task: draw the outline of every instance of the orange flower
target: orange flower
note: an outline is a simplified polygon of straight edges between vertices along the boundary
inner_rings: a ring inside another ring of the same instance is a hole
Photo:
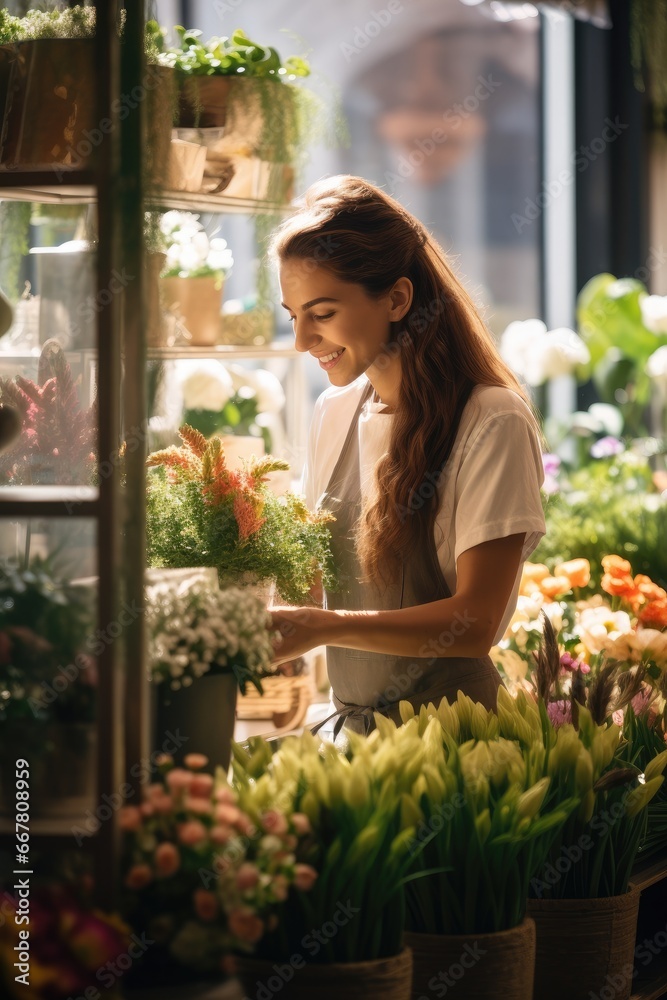
[[[550,576],[550,572],[547,566],[543,564],[537,564],[529,562],[525,562],[523,569],[523,578],[526,580],[533,580],[538,582]]]
[[[603,576],[601,582],[601,588],[607,593],[613,596],[619,596],[630,602],[635,599],[638,593],[632,577],[628,575],[613,575],[607,572]]]
[[[665,598],[648,602],[639,614],[639,621],[642,626],[659,630],[667,628],[667,594]]]
[[[256,505],[245,496],[239,495],[234,496],[234,503],[233,507],[239,530],[239,536],[241,540],[245,540],[260,529],[265,519],[258,516]]]
[[[656,584],[647,576],[639,574],[634,577],[634,583],[636,588],[643,596],[646,601],[659,601],[667,598],[667,592]]]
[[[554,571],[554,576],[559,577],[563,576],[568,578],[572,587],[583,587],[587,586],[590,580],[590,562],[584,558],[577,558],[557,565]]]
[[[539,585],[541,590],[545,597],[553,599],[558,595],[565,594],[571,590],[570,579],[566,576],[547,576],[541,580]]]
[[[631,564],[626,560],[617,555],[612,554],[601,558],[602,566],[605,573],[615,577],[631,576],[632,572]]]

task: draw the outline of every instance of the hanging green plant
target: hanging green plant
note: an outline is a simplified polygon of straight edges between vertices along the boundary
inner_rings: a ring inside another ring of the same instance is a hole
[[[643,70],[648,69],[648,93],[653,105],[653,114],[656,127],[660,129],[664,127],[667,120],[667,0],[633,0],[630,10],[630,34],[631,62],[635,76],[635,85],[642,93],[645,89]]]

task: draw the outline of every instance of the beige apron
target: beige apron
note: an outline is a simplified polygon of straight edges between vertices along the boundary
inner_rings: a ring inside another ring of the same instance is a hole
[[[343,724],[356,732],[367,733],[374,728],[373,711],[379,711],[400,724],[399,702],[406,699],[418,710],[422,704],[437,703],[445,696],[452,702],[460,690],[488,708],[495,708],[498,689],[503,682],[490,657],[409,657],[331,646],[326,646],[327,668],[336,712],[314,728],[313,733],[335,717],[334,739]],[[370,381],[361,397],[327,487],[317,506],[331,511],[337,519],[331,525],[333,555],[341,582],[341,591],[324,591],[324,608],[329,609],[367,610],[394,610],[452,596],[439,566],[432,532],[429,552],[413,551],[408,568],[403,561],[400,580],[383,590],[374,583],[360,583],[361,572],[354,543],[354,530],[361,511],[358,434],[358,420],[363,406],[374,390]],[[452,644],[456,641],[453,629],[439,637],[443,643]]]

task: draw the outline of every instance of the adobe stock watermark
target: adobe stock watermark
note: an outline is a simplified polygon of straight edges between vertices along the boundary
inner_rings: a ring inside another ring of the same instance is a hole
[[[379,35],[392,21],[395,16],[403,12],[404,8],[401,0],[389,0],[387,7],[378,11],[372,10],[370,19],[364,25],[360,25],[355,28],[353,33],[352,42],[341,42],[340,50],[348,65],[355,56],[359,56],[363,52],[373,39]]]
[[[517,233],[521,233],[526,227],[539,218],[545,208],[560,197],[565,189],[573,183],[577,173],[582,173],[593,162],[606,151],[607,147],[613,142],[629,127],[629,123],[622,123],[617,115],[613,121],[608,117],[604,119],[604,126],[600,136],[596,137],[586,146],[581,146],[570,154],[570,161],[577,170],[562,169],[557,178],[542,182],[542,192],[534,199],[526,197],[522,213],[511,213],[511,220]]]
[[[452,963],[447,970],[439,972],[428,980],[428,990],[438,998],[445,997],[450,989],[463,979],[467,970],[471,969],[488,952],[482,948],[477,941],[473,944],[466,943],[457,962]],[[431,1000],[426,996],[422,995],[418,1000]]]

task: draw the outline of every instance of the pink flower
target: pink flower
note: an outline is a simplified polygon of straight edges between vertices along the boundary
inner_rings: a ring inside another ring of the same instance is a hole
[[[318,876],[317,871],[310,865],[299,863],[295,865],[294,874],[294,884],[297,889],[304,891],[309,891],[313,885]]]
[[[202,888],[198,888],[194,893],[194,908],[197,915],[202,921],[211,921],[215,919],[218,913],[218,902],[214,893]]]
[[[162,842],[155,848],[154,859],[157,874],[162,877],[168,877],[174,874],[180,867],[181,860],[179,851],[173,843],[169,842]]]
[[[166,794],[164,793],[159,797],[154,798],[152,803],[156,813],[163,815],[172,811],[173,807],[173,800],[171,796]]]
[[[193,753],[187,754],[184,758],[184,763],[185,767],[195,770],[199,770],[208,764],[209,759],[206,755],[199,753]]]
[[[279,874],[272,878],[271,887],[274,899],[281,902],[287,899],[289,886],[286,876]]]
[[[228,917],[228,924],[230,932],[241,941],[250,944],[256,944],[264,934],[264,925],[261,919],[251,910],[247,908],[241,908],[232,911]]]
[[[258,831],[249,816],[241,812],[236,822],[236,829],[246,837],[253,837]]]
[[[580,669],[582,673],[590,673],[590,666],[582,660],[574,657],[568,652],[563,652],[560,658],[561,668],[563,673],[572,672]]]
[[[172,792],[176,792],[184,790],[189,790],[190,785],[194,778],[192,773],[182,768],[175,768],[166,773],[166,782],[169,788]]]
[[[150,784],[145,791],[145,797],[150,800],[161,797],[165,794],[165,789],[162,783],[159,782]]]
[[[562,724],[571,723],[572,719],[571,712],[571,705],[569,701],[563,700],[551,702],[547,705],[547,713],[552,724],[557,730]]]
[[[256,865],[249,862],[244,862],[239,868],[236,878],[236,882],[238,890],[246,890],[254,888],[258,883],[260,875],[259,870]]]
[[[618,726],[622,727],[624,723],[624,709],[618,709],[612,713],[612,722]]]
[[[211,814],[213,811],[213,805],[209,800],[202,798],[198,798],[190,796],[186,796],[183,804],[185,809],[200,814]]]
[[[169,754],[165,753],[161,753],[156,755],[155,762],[158,767],[165,766],[173,764],[173,757]]]
[[[261,817],[262,824],[266,832],[275,835],[280,836],[286,833],[288,828],[287,820],[283,814],[275,810],[267,810]]]
[[[148,801],[142,803],[139,808],[142,816],[146,817],[151,816],[155,812],[155,808],[152,802]]]
[[[308,816],[302,813],[294,813],[291,818],[292,825],[297,835],[305,835],[310,833],[312,828]]]
[[[191,820],[179,825],[178,830],[178,837],[181,843],[188,846],[194,846],[206,839],[207,832],[203,824],[197,820]]]
[[[195,774],[189,788],[190,795],[198,797],[210,797],[214,782],[213,776],[207,774]]]
[[[146,864],[138,864],[131,867],[125,878],[125,885],[131,889],[137,890],[141,889],[151,882],[153,878],[153,873],[150,867]]]
[[[119,825],[122,830],[134,832],[140,829],[142,822],[142,815],[140,809],[135,806],[126,806],[120,809],[119,820]]]
[[[232,805],[236,804],[237,798],[235,792],[228,786],[224,785],[215,790],[214,797],[217,802]]]
[[[229,825],[235,825],[238,821],[241,814],[237,806],[225,804],[220,804],[215,807],[215,819],[220,822]]]
[[[224,825],[216,825],[211,828],[209,836],[212,842],[216,844],[224,844],[228,842],[233,832],[231,827]]]

